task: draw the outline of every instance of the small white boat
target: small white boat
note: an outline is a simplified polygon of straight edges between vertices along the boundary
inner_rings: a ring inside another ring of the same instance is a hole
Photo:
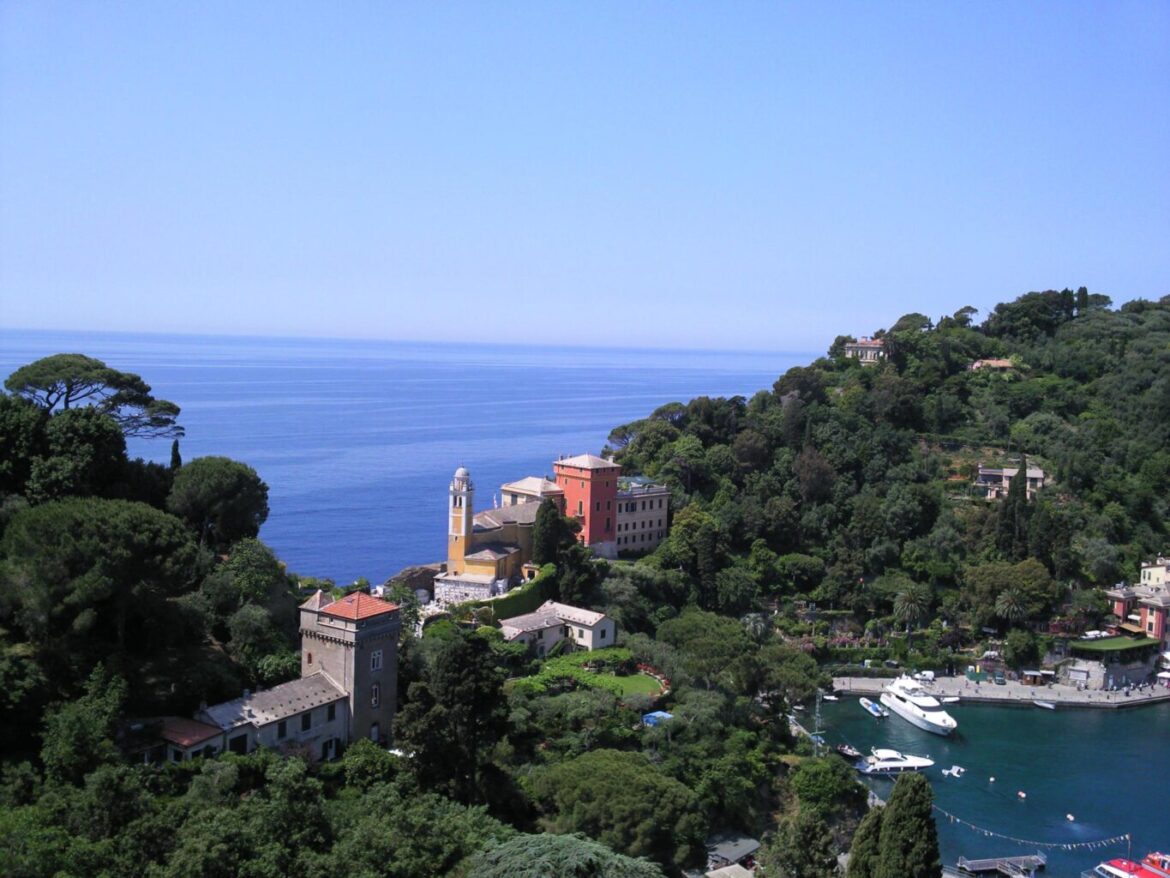
[[[860,702],[861,706],[869,713],[873,716],[878,719],[884,718],[888,716],[889,712],[879,705],[867,698],[861,697]]]
[[[861,773],[869,775],[888,775],[921,770],[934,765],[933,760],[923,757],[903,754],[896,750],[880,748],[873,748],[870,755],[857,762],[854,767]]]
[[[839,700],[839,696],[832,694],[825,694],[821,697],[824,701],[828,701],[835,702]]]
[[[1033,700],[1033,704],[1037,707],[1049,710],[1056,710],[1056,705],[1054,702],[1041,700]]]
[[[946,704],[955,704],[960,702],[960,696],[949,696],[939,699],[941,703]]]
[[[965,773],[966,769],[958,765],[952,765],[951,768],[942,770],[943,776],[958,778],[962,777]]]

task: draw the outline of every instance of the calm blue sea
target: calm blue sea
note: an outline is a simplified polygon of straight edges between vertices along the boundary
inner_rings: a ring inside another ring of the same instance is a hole
[[[83,352],[122,370],[141,374],[157,396],[180,404],[186,435],[180,446],[184,460],[205,455],[225,455],[252,465],[269,486],[271,513],[260,535],[294,571],[346,583],[362,576],[378,583],[405,566],[444,559],[446,491],[453,470],[467,466],[477,486],[476,507],[490,507],[501,483],[525,476],[551,473],[551,462],[559,455],[600,451],[612,427],[645,416],[662,404],[700,396],[746,395],[768,387],[790,366],[808,363],[816,353],[744,353],[471,345],[459,340],[449,344],[4,330],[0,334],[0,376],[47,354]],[[170,440],[133,441],[130,454],[162,462],[169,460]]]
[[[1047,875],[1057,878],[1075,878],[1101,861],[1132,854],[1138,860],[1151,850],[1170,848],[1170,704],[1120,711],[1081,709],[1051,711],[1028,707],[1006,707],[972,704],[948,708],[959,723],[958,735],[948,739],[926,733],[894,715],[878,722],[863,711],[856,697],[842,696],[841,701],[823,706],[822,725],[830,745],[846,741],[866,753],[874,745],[932,758],[937,764],[926,772],[934,791],[936,805],[958,820],[940,813],[936,817],[944,863],[955,864],[958,857],[1021,856],[1039,850],[1027,841],[1064,845],[1043,851],[1049,856]],[[894,781],[876,778],[868,785],[886,799]],[[1132,841],[1085,848],[1081,845],[1126,834]],[[968,769],[962,778],[943,778],[941,770],[956,764]]]

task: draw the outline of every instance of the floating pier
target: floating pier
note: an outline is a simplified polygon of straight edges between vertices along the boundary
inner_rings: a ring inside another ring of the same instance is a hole
[[[1047,860],[1046,856],[1040,852],[1032,855],[975,859],[960,857],[957,865],[962,874],[973,875],[996,873],[1014,878],[1025,878],[1045,868]]]

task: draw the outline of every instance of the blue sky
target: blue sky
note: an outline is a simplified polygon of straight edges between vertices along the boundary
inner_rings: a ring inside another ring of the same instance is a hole
[[[913,310],[937,317],[969,303],[981,310],[1030,290],[1084,285],[1122,301],[1170,292],[1170,3],[649,3],[62,3],[0,2],[0,326],[10,327],[722,348],[823,350],[837,333],[868,333]]]

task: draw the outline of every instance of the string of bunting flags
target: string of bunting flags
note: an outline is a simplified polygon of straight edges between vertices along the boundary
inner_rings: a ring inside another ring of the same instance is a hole
[[[1043,842],[1018,838],[993,831],[976,825],[954,815],[933,804],[934,810],[947,817],[952,824],[958,824],[989,837],[993,837],[1032,847],[1064,850],[1068,851],[1082,849],[1099,849],[1113,846],[1131,840],[1128,833],[1109,838],[1080,842]]]

